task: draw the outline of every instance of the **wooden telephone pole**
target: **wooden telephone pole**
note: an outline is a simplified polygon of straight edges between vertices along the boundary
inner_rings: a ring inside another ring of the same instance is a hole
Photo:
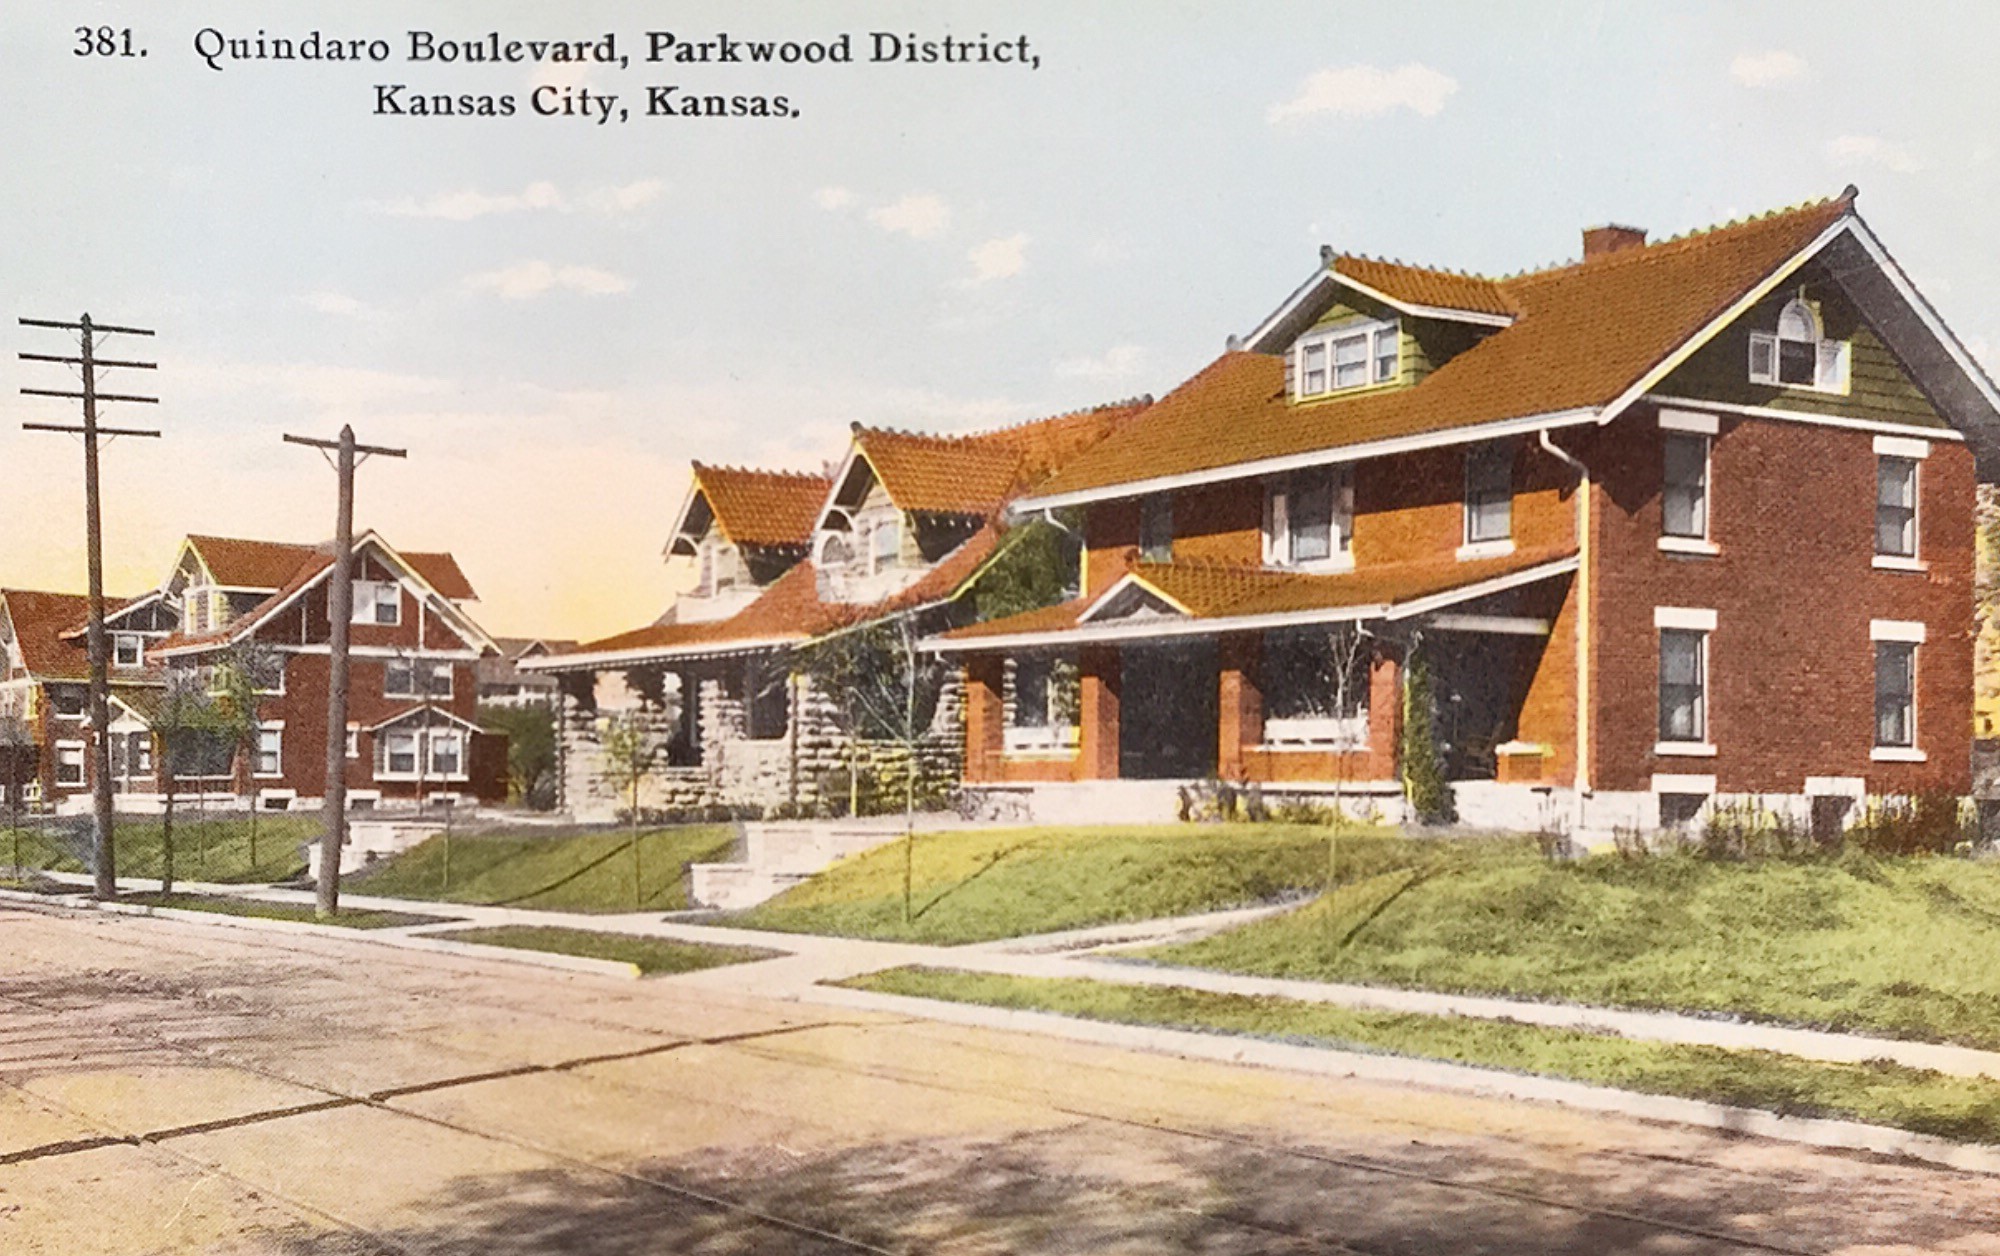
[[[330,645],[329,689],[322,834],[316,892],[316,916],[331,918],[338,910],[340,863],[347,833],[346,798],[346,720],[349,683],[349,643],[352,612],[352,570],[354,475],[358,456],[406,457],[405,450],[357,445],[351,425],[343,427],[336,441],[284,434],[283,441],[336,452],[331,460],[337,472],[338,488],[334,563],[329,592]]]
[[[95,372],[101,368],[155,370],[156,363],[97,358],[94,337],[100,333],[153,337],[152,330],[93,323],[87,312],[75,323],[25,318],[18,319],[22,326],[78,331],[80,335],[80,356],[19,353],[21,359],[80,367],[81,391],[22,388],[21,394],[82,400],[82,425],[23,423],[24,430],[82,435],[85,465],[86,531],[89,613],[87,635],[89,662],[89,707],[92,730],[91,770],[95,824],[93,859],[96,897],[107,900],[116,896],[108,690],[108,649],[104,624],[99,463],[99,440],[121,436],[159,438],[160,431],[103,427],[96,422],[98,402],[157,403],[157,398],[98,391]]]

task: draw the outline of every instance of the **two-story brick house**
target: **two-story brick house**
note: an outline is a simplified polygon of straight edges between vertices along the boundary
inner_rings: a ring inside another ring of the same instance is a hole
[[[444,553],[399,553],[372,531],[355,540],[346,762],[347,798],[356,807],[445,798],[497,802],[505,799],[505,738],[482,731],[475,719],[477,662],[498,649],[463,607],[476,595],[453,557]],[[325,786],[331,547],[191,535],[182,544],[159,596],[179,609],[180,629],[152,651],[164,664],[167,684],[202,684],[217,668],[247,657],[261,663],[254,744],[238,754],[229,748],[178,766],[177,787],[213,789],[254,797],[258,806],[274,810],[317,805]]]
[[[1055,796],[1107,780],[1224,778],[1282,792],[1364,794],[1395,815],[1406,674],[1419,657],[1435,676],[1437,738],[1463,819],[1480,824],[1647,827],[1692,816],[1713,799],[1753,794],[1833,824],[1859,796],[1967,789],[1971,730],[1974,464],[2000,473],[2000,395],[1854,211],[1852,188],[1838,198],[1652,245],[1629,227],[1587,230],[1581,262],[1496,280],[1332,253],[1284,303],[1222,357],[1015,504],[1016,511],[1082,510],[1086,541],[1083,595],[1058,607],[955,629],[933,644],[964,661],[967,782]]]
[[[601,751],[607,688],[638,696],[633,710],[652,721],[664,762],[643,784],[640,805],[660,808],[812,806],[834,778],[858,771],[856,741],[839,733],[832,705],[799,670],[796,650],[829,634],[906,615],[933,632],[965,618],[953,600],[1006,546],[1005,506],[1020,493],[1139,413],[1144,403],[1131,401],[977,434],[932,436],[857,425],[832,476],[813,476],[695,464],[692,484],[673,525],[666,556],[695,563],[695,585],[655,624],[520,664],[524,671],[561,677],[562,806],[579,815],[608,816],[623,804],[608,783]],[[934,736],[921,751],[938,771],[956,775],[959,740],[954,686],[935,705]]]
[[[61,807],[66,800],[88,798],[95,768],[90,749],[94,741],[88,707],[89,661],[86,639],[89,599],[83,595],[0,588],[0,807]],[[153,779],[151,739],[143,716],[164,684],[162,670],[152,651],[175,627],[174,611],[154,592],[138,598],[107,598],[106,620],[114,791],[121,795],[150,792]]]

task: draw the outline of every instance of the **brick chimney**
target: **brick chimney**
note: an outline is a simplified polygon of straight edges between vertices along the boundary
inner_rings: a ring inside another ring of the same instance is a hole
[[[1584,228],[1582,235],[1584,260],[1587,260],[1624,250],[1643,247],[1646,243],[1646,231],[1641,228],[1615,224]]]

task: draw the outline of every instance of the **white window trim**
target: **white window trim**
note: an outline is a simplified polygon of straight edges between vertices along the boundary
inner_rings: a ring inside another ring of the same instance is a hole
[[[1006,727],[1003,736],[1003,752],[1010,757],[1034,757],[1038,756],[1069,757],[1080,747],[1080,727],[1074,724],[1033,727]]]
[[[1719,420],[1718,415],[1662,408],[1656,416],[1660,430],[1706,435],[1712,437],[1719,434]]]
[[[359,745],[361,726],[355,723],[349,723],[346,728],[345,751],[345,758],[349,760],[356,760],[360,758],[360,749]]]
[[[284,751],[283,734],[285,723],[281,720],[274,721],[260,721],[257,727],[258,737],[253,756],[253,779],[282,779],[284,775],[283,768]],[[274,770],[267,771],[261,770],[261,764],[265,753],[262,735],[267,732],[278,733],[277,766]]]
[[[1877,437],[1876,443],[1878,487],[1874,510],[1879,511],[1881,507],[1879,483],[1880,459],[1891,458],[1911,462],[1910,513],[1912,554],[1884,554],[1879,551],[1880,537],[1879,527],[1873,514],[1870,519],[1871,535],[1871,548],[1875,549],[1871,565],[1884,570],[1928,571],[1928,562],[1922,556],[1922,459],[1927,456],[1928,446],[1921,456],[1881,449],[1884,440],[1895,442],[1896,438]]]
[[[58,787],[73,786],[82,786],[88,782],[88,765],[89,761],[87,743],[79,740],[56,740],[53,745],[54,751],[55,782]],[[63,776],[64,763],[63,759],[64,751],[74,750],[78,755],[76,780],[65,780]]]
[[[1870,640],[1877,643],[1882,641],[1921,644],[1927,640],[1927,622],[1878,619],[1870,619]]]
[[[1697,537],[1665,533],[1664,504],[1662,508],[1661,534],[1655,543],[1661,552],[1708,556],[1720,555],[1720,548],[1713,540],[1713,445],[1719,426],[1714,416],[1662,410],[1659,424],[1663,431],[1702,437],[1704,461],[1702,481],[1702,534]],[[1662,499],[1664,503],[1665,481],[1663,440]],[[1706,420],[1705,427],[1697,421]],[[1669,423],[1670,416],[1676,421]]]
[[[1714,757],[1718,754],[1717,747],[1711,742],[1656,741],[1653,750],[1654,755],[1662,756]],[[1704,695],[1706,698],[1706,686],[1704,686]]]
[[[1401,340],[1399,319],[1344,323],[1303,333],[1294,343],[1291,352],[1292,377],[1291,396],[1294,401],[1309,400],[1397,382],[1401,376]],[[1340,386],[1335,383],[1334,343],[1357,338],[1363,339],[1365,350],[1364,364],[1366,377],[1362,383]],[[1326,387],[1310,393],[1304,391],[1306,349],[1313,344],[1324,344]],[[1390,330],[1396,341],[1396,362],[1386,376],[1377,377],[1377,356],[1374,351],[1376,332]]]
[[[1662,552],[1687,555],[1718,556],[1721,552],[1719,545],[1710,539],[1663,535],[1656,540],[1657,549]]]
[[[1802,791],[1807,797],[1845,797],[1860,801],[1866,794],[1865,780],[1860,777],[1821,777],[1807,776]]]
[[[402,587],[399,581],[374,581],[357,579],[352,582],[354,595],[351,599],[350,624],[383,627],[401,626]],[[393,590],[391,604],[395,611],[395,617],[387,622],[375,618],[376,608],[380,605],[384,590]],[[365,599],[360,594],[364,588],[370,591]]]
[[[1931,442],[1923,439],[1882,435],[1873,437],[1873,450],[1876,455],[1901,458],[1918,461],[1927,459],[1931,451]]]
[[[1353,570],[1353,469],[1351,465],[1337,465],[1324,468],[1314,468],[1267,478],[1264,482],[1265,502],[1265,520],[1262,531],[1263,563],[1269,568],[1314,573],[1339,573]],[[1329,478],[1334,496],[1330,522],[1329,555],[1321,559],[1294,561],[1290,557],[1292,535],[1290,525],[1291,504],[1294,496],[1292,489],[1295,476],[1323,474]]]
[[[1871,761],[1882,762],[1927,762],[1929,756],[1922,749],[1914,747],[1892,747],[1876,746],[1871,749],[1870,755]]]
[[[1260,749],[1278,751],[1313,750],[1353,751],[1366,750],[1369,745],[1369,712],[1364,705],[1354,716],[1328,716],[1277,717],[1265,719]]]
[[[1654,628],[1659,629],[1675,629],[1711,632],[1716,631],[1718,619],[1715,609],[1656,606],[1654,610]]]
[[[1716,777],[1711,774],[1676,774],[1654,773],[1651,778],[1651,791],[1655,794],[1712,795],[1716,792]]]
[[[136,633],[113,633],[112,667],[123,670],[131,670],[143,668],[145,660],[145,637]],[[120,660],[118,656],[120,648],[128,643],[136,646],[137,654],[134,660],[128,663]]]
[[[1776,331],[1753,330],[1750,334],[1747,367],[1750,383],[1836,395],[1848,395],[1851,390],[1851,341],[1836,341],[1825,337],[1823,325],[1816,312],[1806,305],[1805,310],[1814,327],[1815,364],[1814,379],[1811,383],[1784,383],[1781,378],[1780,355],[1781,338]],[[1835,346],[1834,379],[1830,382],[1821,379],[1826,346]],[[1769,374],[1761,374],[1755,369],[1759,345],[1766,347],[1771,368]],[[1793,305],[1804,305],[1795,299],[1780,314],[1780,321]]]

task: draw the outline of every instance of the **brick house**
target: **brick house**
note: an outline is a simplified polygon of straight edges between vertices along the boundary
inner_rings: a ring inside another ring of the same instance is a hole
[[[67,799],[89,797],[93,770],[89,750],[93,740],[88,708],[89,659],[85,635],[90,603],[85,595],[0,589],[0,808],[60,807]],[[139,598],[106,599],[114,792],[125,795],[152,789],[152,749],[143,714],[164,685],[163,669],[152,651],[172,631],[176,616],[156,591]]]
[[[673,524],[667,558],[692,561],[695,582],[655,624],[519,664],[524,672],[560,678],[561,806],[579,816],[609,817],[624,805],[609,786],[601,746],[608,713],[619,700],[649,722],[663,754],[641,789],[641,807],[677,809],[722,805],[758,808],[814,807],[843,782],[907,752],[859,744],[839,731],[833,705],[798,671],[796,649],[830,634],[906,616],[928,633],[966,619],[957,598],[1009,545],[1006,504],[1066,460],[1105,437],[1144,408],[1134,401],[973,435],[932,436],[854,425],[848,447],[832,475],[816,476],[694,464],[692,483]],[[955,685],[938,697],[931,736],[917,749],[927,772],[955,778],[959,764]]]
[[[1967,789],[1972,738],[1974,481],[2000,474],[2000,395],[1855,212],[1853,188],[1840,197],[1656,244],[1631,227],[1586,230],[1581,262],[1496,280],[1325,251],[1309,279],[1223,356],[1014,504],[1014,511],[1080,510],[1085,543],[1082,595],[1058,606],[951,630],[932,643],[963,663],[966,782],[1052,802],[1111,780],[1249,782],[1269,795],[1343,793],[1397,815],[1405,678],[1417,658],[1433,675],[1435,733],[1463,820],[1606,831],[1688,820],[1718,800],[1751,795],[1831,825],[1861,796]]]
[[[190,535],[182,544],[158,596],[178,611],[178,630],[152,648],[168,685],[200,684],[247,655],[261,658],[269,676],[260,684],[254,748],[212,747],[177,764],[177,788],[229,792],[270,810],[314,806],[324,792],[330,628],[328,582],[334,564],[330,547]],[[476,594],[450,554],[399,553],[372,531],[356,539],[346,760],[347,798],[357,808],[443,798],[500,802],[506,797],[505,738],[484,732],[475,721],[477,662],[498,648],[463,608]]]

